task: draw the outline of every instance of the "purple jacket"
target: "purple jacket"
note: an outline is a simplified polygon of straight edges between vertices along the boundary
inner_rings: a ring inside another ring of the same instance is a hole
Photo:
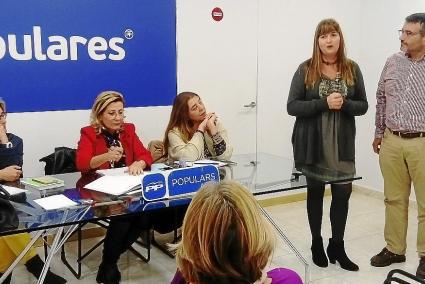
[[[303,283],[299,275],[294,271],[289,269],[283,268],[276,268],[267,272],[267,276],[272,279],[272,284],[303,284]],[[186,284],[185,280],[184,280],[182,275],[178,269],[173,279],[170,284]]]

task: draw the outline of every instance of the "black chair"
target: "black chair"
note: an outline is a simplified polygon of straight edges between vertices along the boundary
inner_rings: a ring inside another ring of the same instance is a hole
[[[75,164],[75,156],[76,150],[71,148],[65,147],[56,147],[54,152],[38,160],[41,162],[45,162],[45,167],[44,169],[45,175],[49,175],[67,173],[73,172],[77,171]],[[47,257],[47,237],[43,235],[44,245],[44,249],[45,257]]]
[[[394,269],[389,272],[385,281],[384,280],[384,284],[397,283],[403,284],[407,284],[418,283],[425,284],[425,279],[422,279],[412,274],[400,269]],[[402,275],[407,279],[415,281],[416,282],[409,282],[396,275],[398,274]]]
[[[45,174],[47,175],[69,173],[78,171],[75,165],[76,150],[68,147],[57,147],[53,153],[40,159],[39,162],[45,162]],[[61,260],[65,265],[74,275],[79,280],[81,276],[81,262],[96,249],[103,244],[104,240],[103,239],[93,246],[82,255],[82,231],[83,227],[90,223],[97,225],[107,230],[109,223],[109,219],[102,219],[104,220],[88,221],[80,223],[71,236],[76,233],[78,246],[77,253],[77,270],[67,261],[65,247],[63,244],[61,251]],[[145,257],[134,248],[131,246],[130,251],[145,262],[149,262],[150,258],[151,238],[150,240],[151,231],[147,230],[147,239],[142,242],[138,240],[136,244],[147,249],[147,256]],[[47,241],[46,237],[43,237],[44,241],[44,248],[45,254],[47,257]]]
[[[77,171],[75,163],[76,150],[71,148],[65,147],[57,147],[53,153],[40,159],[39,162],[45,162],[45,174],[48,175],[75,172]]]

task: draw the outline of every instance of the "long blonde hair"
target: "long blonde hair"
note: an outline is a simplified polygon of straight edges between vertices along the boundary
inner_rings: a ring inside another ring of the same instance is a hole
[[[176,256],[178,267],[186,281],[201,284],[219,283],[223,284],[232,283],[239,284],[252,283],[261,278],[263,270],[267,264],[275,246],[275,235],[270,225],[262,216],[257,202],[247,188],[234,181],[223,181],[219,183],[211,183],[204,186],[197,192],[187,210],[183,224],[182,239],[178,246]]]
[[[305,79],[305,85],[310,89],[314,88],[315,83],[318,82],[321,75],[322,53],[321,53],[318,40],[320,36],[332,32],[337,32],[340,37],[340,43],[339,48],[337,54],[337,66],[340,71],[342,80],[346,81],[346,84],[350,86],[354,85],[355,78],[354,65],[352,61],[346,57],[345,43],[341,28],[337,21],[333,19],[325,19],[320,21],[316,28],[314,40],[313,53],[311,58],[308,63]]]
[[[124,98],[122,94],[116,91],[102,91],[96,98],[94,103],[92,107],[90,118],[90,125],[94,127],[95,128],[97,133],[101,133],[102,124],[100,120],[100,117],[106,109],[111,103],[117,102],[121,102],[125,104]]]

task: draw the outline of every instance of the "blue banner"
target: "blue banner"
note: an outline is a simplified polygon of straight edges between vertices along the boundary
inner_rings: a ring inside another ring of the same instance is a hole
[[[1,0],[0,5],[0,17],[2,21],[0,28],[0,60],[2,76],[0,76],[0,97],[4,98],[8,104],[8,112],[18,112],[90,109],[95,98],[103,90],[115,90],[124,94],[127,107],[171,105],[176,93],[176,0],[60,0]]]

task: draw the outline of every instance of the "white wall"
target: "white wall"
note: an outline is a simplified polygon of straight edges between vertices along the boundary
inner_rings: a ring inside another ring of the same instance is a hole
[[[356,61],[360,66],[363,73],[369,104],[369,110],[367,114],[356,119],[357,129],[356,151],[357,173],[364,178],[356,184],[379,191],[383,191],[383,184],[378,162],[378,156],[373,153],[371,145],[374,137],[375,102],[375,93],[381,70],[387,57],[399,50],[398,30],[402,27],[405,17],[416,12],[424,12],[425,4],[424,0],[409,1],[408,5],[403,0],[351,1],[324,0],[320,1],[304,0],[298,1],[260,0],[259,35],[259,81],[258,98],[259,138],[259,150],[285,156],[291,156],[292,147],[290,141],[294,119],[286,114],[286,102],[293,73],[301,62],[311,56],[314,32],[315,27],[321,19],[329,17],[335,18],[341,25],[345,37],[348,56]]]
[[[200,93],[210,111],[216,111],[227,127],[237,154],[255,151],[255,137],[258,137],[258,150],[288,157],[292,155],[290,139],[294,119],[286,114],[286,101],[292,76],[299,64],[311,56],[314,30],[318,22],[323,18],[332,17],[340,22],[346,40],[348,56],[358,62],[363,72],[370,108],[367,114],[357,119],[357,171],[364,179],[357,184],[382,191],[382,180],[376,155],[372,153],[371,146],[374,130],[375,92],[381,70],[387,57],[398,50],[399,46],[397,30],[401,27],[407,15],[425,10],[425,0],[409,0],[408,5],[402,0],[351,1],[347,0],[223,0],[219,1],[177,0],[178,80],[178,91],[191,90]],[[52,152],[55,146],[75,147],[79,137],[79,129],[88,123],[89,111],[68,111],[64,112],[53,112],[10,114],[8,118],[8,129],[24,138],[24,164],[25,175],[37,175],[43,173],[43,166],[38,159]],[[145,144],[150,140],[161,138],[169,117],[170,107],[127,108],[127,120],[136,123],[138,132]],[[217,6],[224,10],[224,18],[220,23],[211,19],[211,10]],[[258,109],[251,110],[242,107],[258,96]],[[255,115],[258,111],[258,135],[255,132]]]
[[[301,62],[311,57],[315,29],[318,22],[325,18],[333,17],[339,22],[343,30],[345,38],[348,43],[347,49],[350,56],[357,61],[359,52],[357,46],[350,43],[359,41],[360,30],[355,28],[360,12],[360,2],[347,0],[324,0],[320,1],[302,0],[281,1],[277,0],[260,1],[259,40],[259,78],[258,101],[259,137],[268,139],[259,139],[259,150],[287,157],[292,157],[292,146],[290,141],[293,125],[295,119],[286,113],[286,103],[293,74]]]
[[[44,173],[44,163],[38,162],[39,159],[53,152],[55,147],[60,146],[64,146],[76,148],[80,135],[80,128],[89,124],[90,110],[79,111],[63,111],[49,112],[9,114],[7,118],[7,123],[8,131],[15,133],[24,140],[24,176],[36,176]],[[144,108],[126,108],[126,120],[136,124],[136,130],[145,145],[151,140],[156,139],[162,139],[164,135],[164,128],[162,126],[167,124],[171,107],[148,107]],[[96,94],[94,94],[93,99],[95,98]]]

